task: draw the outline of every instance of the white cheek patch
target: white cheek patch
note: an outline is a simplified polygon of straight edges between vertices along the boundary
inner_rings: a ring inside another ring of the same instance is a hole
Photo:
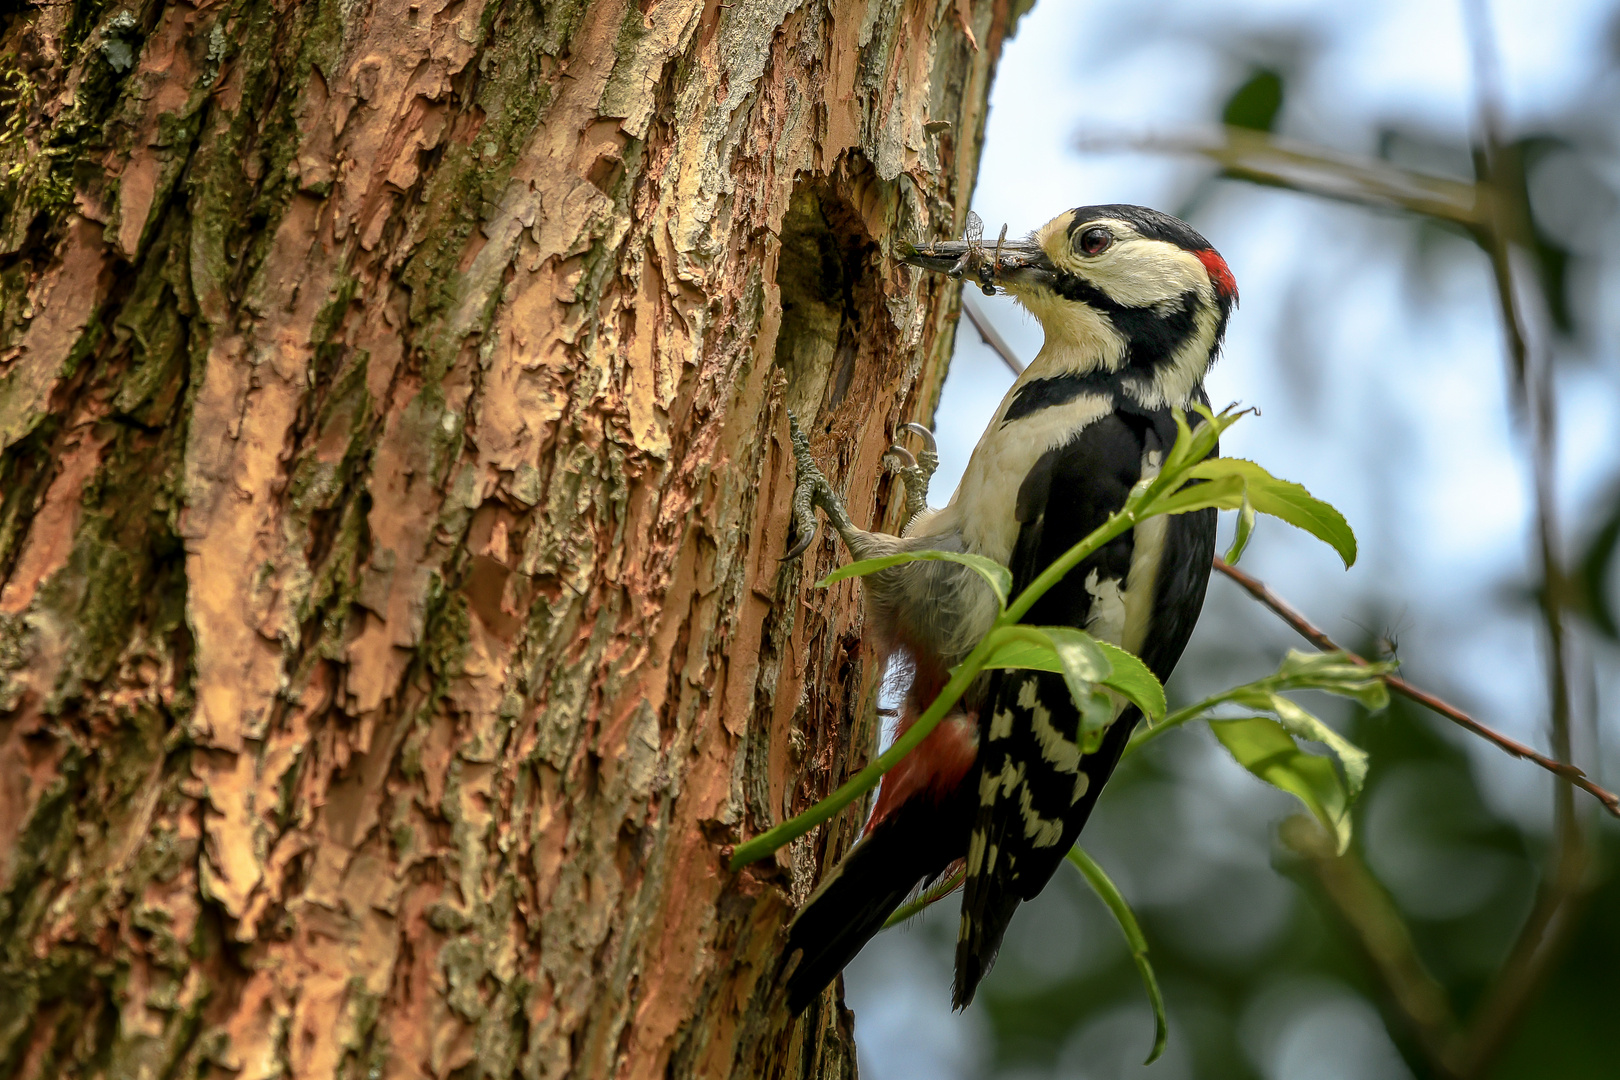
[[[1080,259],[1074,271],[1081,274],[1118,303],[1131,307],[1146,307],[1177,299],[1188,292],[1209,292],[1207,270],[1194,254],[1166,241],[1135,238],[1120,241],[1098,256]]]

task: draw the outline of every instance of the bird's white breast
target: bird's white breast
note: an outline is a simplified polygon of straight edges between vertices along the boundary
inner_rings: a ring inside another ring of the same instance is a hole
[[[918,527],[915,535],[933,537],[957,532],[963,538],[965,550],[1005,563],[1009,561],[1021,526],[1015,514],[1019,489],[1037,462],[1047,452],[1065,445],[1084,427],[1111,412],[1114,404],[1107,396],[1086,393],[1064,404],[1047,407],[1003,427],[1001,420],[1022,380],[1003,400],[997,414],[973,452],[961,482],[947,506]]]

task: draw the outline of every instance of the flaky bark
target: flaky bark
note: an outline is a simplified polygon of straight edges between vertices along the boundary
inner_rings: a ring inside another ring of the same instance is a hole
[[[899,422],[928,415],[950,345],[951,298],[886,257],[891,238],[951,233],[972,185],[990,75],[1017,0],[641,0],[640,4],[463,0],[5,5],[0,68],[0,1076],[835,1076],[854,1072],[847,1014],[829,1009],[794,1026],[764,1000],[784,916],[853,831],[849,820],[755,873],[728,874],[723,847],[804,806],[871,753],[873,674],[861,651],[855,585],[817,593],[809,583],[835,561],[829,540],[784,566],[791,471],[783,407],[813,420],[816,448],[862,516],[895,502],[879,458]]]

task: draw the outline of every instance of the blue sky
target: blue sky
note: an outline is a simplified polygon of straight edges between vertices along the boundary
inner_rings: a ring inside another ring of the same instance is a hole
[[[1340,507],[1359,532],[1362,559],[1347,573],[1325,546],[1265,521],[1243,563],[1340,637],[1355,638],[1372,602],[1395,624],[1407,676],[1454,698],[1493,726],[1545,748],[1545,712],[1536,624],[1505,600],[1529,578],[1530,492],[1522,439],[1508,411],[1504,358],[1488,266],[1471,245],[1445,236],[1421,271],[1410,221],[1276,191],[1221,183],[1203,200],[1194,221],[1231,264],[1243,295],[1222,360],[1207,382],[1212,401],[1261,407],[1227,436],[1223,452],[1256,460]],[[1194,159],[1078,152],[1080,138],[1177,132],[1208,124],[1252,63],[1302,56],[1278,125],[1282,135],[1370,155],[1381,123],[1457,142],[1470,130],[1472,80],[1460,5],[1450,0],[1359,4],[1210,0],[1195,5],[1121,0],[1080,3],[1040,0],[1006,48],[995,87],[975,206],[992,237],[1005,221],[1017,236],[1072,205],[1121,201],[1175,210],[1210,169]],[[864,1076],[977,1076],[979,1020],[944,1009],[948,972],[918,939],[886,934],[850,970]],[[1614,71],[1610,4],[1493,3],[1509,129],[1525,130],[1579,102],[1605,101],[1620,116],[1620,77]],[[1560,492],[1573,539],[1587,523],[1577,512],[1620,478],[1620,267],[1609,257],[1584,304],[1596,331],[1562,372]],[[942,503],[1012,376],[965,325],[935,423],[943,451],[933,501]],[[1491,805],[1535,829],[1547,819],[1548,784],[1538,771],[1480,743],[1470,751]],[[1038,351],[1041,329],[1009,300],[972,297],[1025,359]],[[1573,219],[1560,226],[1579,251],[1616,251],[1614,217],[1604,230]],[[1595,664],[1600,713],[1620,696],[1620,661],[1600,645]],[[1620,733],[1610,717],[1601,736],[1609,786],[1620,777]],[[1233,776],[1210,781],[1219,798],[1250,799],[1258,788],[1232,766]],[[1189,656],[1221,635],[1218,586]],[[1615,190],[1620,182],[1612,130],[1596,166]]]

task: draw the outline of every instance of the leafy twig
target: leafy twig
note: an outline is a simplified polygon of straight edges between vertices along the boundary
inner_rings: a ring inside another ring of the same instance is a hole
[[[1147,942],[1129,906],[1118,889],[1101,868],[1080,846],[1074,845],[1065,856],[1077,868],[1114,916],[1126,938],[1128,946],[1148,995],[1155,1022],[1155,1041],[1143,1065],[1150,1065],[1161,1056],[1167,1043],[1168,1027],[1163,998],[1149,960]]]
[[[1391,691],[1419,703],[1492,743],[1512,755],[1532,762],[1596,797],[1613,814],[1620,818],[1620,797],[1592,782],[1581,769],[1571,764],[1551,758],[1481,723],[1459,708],[1395,675],[1385,675],[1384,680]],[[1259,580],[1217,557],[1214,562],[1215,569],[1233,580],[1319,649],[1342,652],[1355,663],[1366,664],[1367,660],[1341,647],[1296,609]]]
[[[1151,714],[1163,708],[1162,686],[1149,697],[1133,672],[1116,668],[1101,646],[1077,628],[1021,626],[1020,619],[1063,577],[1108,542],[1151,517],[1215,507],[1234,509],[1250,504],[1333,545],[1348,566],[1355,560],[1355,540],[1339,512],[1311,497],[1302,486],[1277,479],[1250,461],[1210,457],[1220,434],[1247,413],[1228,410],[1216,415],[1203,405],[1194,406],[1204,420],[1195,430],[1181,413],[1174,414],[1178,435],[1158,473],[1134,486],[1120,510],[1070,548],[1008,602],[1011,574],[1005,567],[978,556],[932,551],[906,552],[849,564],[823,579],[822,586],[847,577],[879,572],[911,561],[942,559],[967,564],[993,588],[1002,608],[992,628],[953,671],[949,683],[894,744],[833,793],[804,812],[735,848],[728,863],[734,871],[771,853],[825,821],[876,785],[884,774],[919,745],[948,714],[998,651],[1015,640],[1045,646],[1064,677],[1083,716],[1092,714],[1091,701],[1106,707],[1107,699],[1094,691],[1104,685]],[[1156,682],[1138,661],[1136,667]]]

